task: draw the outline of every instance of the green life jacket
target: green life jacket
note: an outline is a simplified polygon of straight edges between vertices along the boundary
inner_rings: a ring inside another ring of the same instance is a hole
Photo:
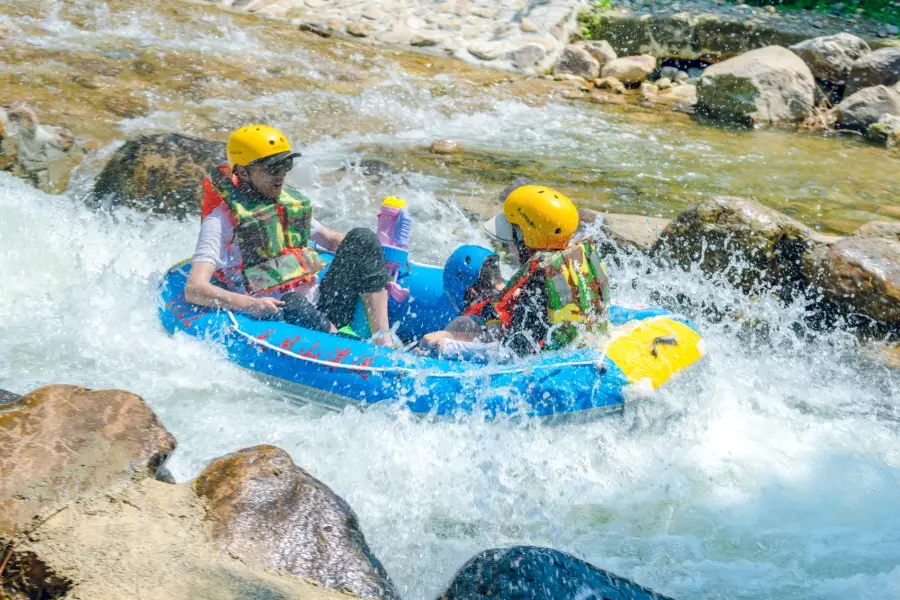
[[[285,290],[300,284],[311,281],[324,266],[324,262],[315,251],[307,247],[310,237],[312,213],[310,200],[298,191],[284,187],[276,202],[256,198],[238,188],[227,175],[216,169],[208,175],[213,187],[228,207],[234,220],[234,239],[240,249],[243,263],[241,268],[247,291],[253,295],[277,289]]]
[[[563,251],[539,257],[539,265],[544,269],[548,302],[548,319],[551,325],[551,338],[548,342],[549,349],[560,348],[572,342],[581,331],[593,333],[607,333],[609,318],[608,312],[610,299],[609,280],[605,265],[594,243],[589,240],[584,240]]]
[[[514,309],[520,298],[521,289],[530,278],[539,273],[543,276],[546,287],[547,309],[547,321],[550,326],[550,333],[543,346],[547,350],[560,349],[575,340],[580,332],[605,333],[608,327],[608,310],[610,297],[608,276],[605,265],[592,240],[583,240],[562,251],[545,251],[536,253],[511,279],[492,307],[498,318],[506,328],[510,326]]]

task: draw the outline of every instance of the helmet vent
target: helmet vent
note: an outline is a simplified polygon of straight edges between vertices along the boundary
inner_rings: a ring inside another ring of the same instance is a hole
[[[561,228],[557,228],[555,231],[555,234],[560,234],[561,232]]]

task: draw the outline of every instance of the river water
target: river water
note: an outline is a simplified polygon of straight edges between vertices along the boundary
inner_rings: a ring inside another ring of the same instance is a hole
[[[708,339],[709,360],[619,417],[552,427],[538,422],[421,421],[393,409],[328,413],[290,403],[200,341],[165,334],[157,321],[155,285],[167,267],[191,254],[198,224],[119,211],[111,214],[86,210],[77,199],[97,169],[88,163],[65,196],[48,196],[0,172],[0,387],[22,391],[53,382],[127,389],[143,396],[180,443],[169,465],[178,481],[190,480],[215,456],[258,443],[276,444],[347,500],[358,513],[363,531],[406,599],[434,599],[466,559],[488,547],[524,543],[554,546],[677,598],[814,599],[900,597],[900,413],[900,374],[877,363],[850,334],[806,331],[801,308],[766,298],[749,299],[696,273],[665,271],[632,257],[610,267],[619,302],[660,301],[692,317]],[[290,135],[308,142],[290,182],[311,193],[319,219],[336,228],[373,224],[378,198],[389,191],[405,196],[414,209],[414,254],[425,261],[442,261],[460,242],[486,242],[446,190],[478,194],[485,182],[450,171],[411,172],[373,184],[352,168],[367,144],[400,149],[444,136],[462,139],[469,148],[537,164],[536,169],[573,168],[599,177],[598,196],[650,198],[643,212],[661,215],[697,195],[719,191],[763,194],[771,204],[794,203],[809,222],[834,231],[880,214],[891,219],[899,184],[898,160],[852,142],[760,132],[730,133],[678,122],[643,121],[595,107],[534,103],[452,90],[438,96],[417,76],[397,71],[363,94],[341,95],[322,90],[245,101],[255,110],[271,108]],[[5,17],[6,25],[30,27],[31,42],[51,45],[109,43],[124,27],[97,33],[60,11],[42,21]],[[215,37],[198,24],[189,48],[183,31],[152,37],[154,13],[135,12],[124,30],[158,45],[182,43],[189,51],[221,52]],[[115,124],[121,133],[186,126],[192,106]],[[370,125],[309,139],[307,130],[332,114],[352,114]],[[641,195],[638,181],[679,181],[682,197]],[[261,43],[252,30],[227,40],[228,51],[249,51]],[[100,8],[73,4],[94,19],[110,19]],[[713,317],[702,305],[723,307],[731,317]],[[341,180],[328,173],[343,164],[352,167]],[[229,99],[219,108],[242,114]],[[864,197],[849,210],[842,202]],[[842,172],[826,165],[854,165]]]

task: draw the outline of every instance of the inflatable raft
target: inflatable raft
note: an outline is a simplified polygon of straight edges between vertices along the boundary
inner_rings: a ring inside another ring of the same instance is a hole
[[[675,375],[700,359],[704,353],[702,338],[691,323],[660,308],[611,306],[610,317],[614,333],[602,347],[567,349],[506,363],[481,363],[426,356],[376,346],[365,341],[306,329],[279,321],[259,320],[244,314],[205,308],[187,303],[183,291],[191,267],[188,260],[171,268],[160,282],[160,319],[169,333],[178,331],[222,345],[231,361],[256,372],[288,395],[339,410],[349,405],[399,404],[420,415],[450,416],[476,413],[491,418],[503,415],[549,417],[620,409],[629,398],[647,396]],[[414,264],[400,279],[410,293],[405,301],[389,300],[389,314],[400,338],[410,342],[427,333],[442,329],[457,315],[443,289],[443,268]]]

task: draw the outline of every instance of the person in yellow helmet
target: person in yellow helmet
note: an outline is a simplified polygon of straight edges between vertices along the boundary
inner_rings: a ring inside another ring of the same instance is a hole
[[[245,312],[260,318],[282,319],[314,330],[336,332],[352,321],[357,299],[362,298],[375,333],[374,342],[387,345],[397,344],[390,334],[387,310],[388,275],[380,244],[374,231],[363,228],[353,229],[345,234],[328,229],[313,218],[310,200],[300,192],[285,186],[285,179],[299,153],[294,152],[283,133],[266,125],[249,125],[233,132],[226,145],[227,164],[211,171],[204,180],[200,232],[185,290],[186,299],[194,304]],[[325,264],[309,243],[335,253],[330,269],[320,280],[319,273]]]
[[[482,225],[490,236],[506,245],[514,262],[519,268],[500,293],[489,304],[482,304],[466,313],[495,338],[499,337],[498,347],[507,349],[520,356],[567,346],[583,332],[605,333],[608,327],[609,284],[606,269],[594,243],[589,238],[573,241],[579,222],[578,210],[568,197],[548,187],[529,184],[513,187],[505,196],[503,212]],[[447,353],[484,355],[484,348],[473,354],[471,344],[492,345],[495,340],[461,337],[450,330],[426,335],[420,344]]]

